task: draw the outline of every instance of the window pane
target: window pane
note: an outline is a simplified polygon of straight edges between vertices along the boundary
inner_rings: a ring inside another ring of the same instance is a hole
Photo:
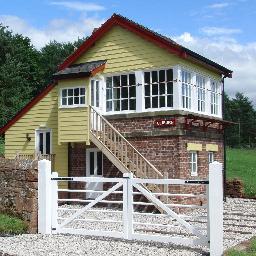
[[[114,88],[113,91],[114,95],[114,99],[119,99],[120,97],[120,88]]]
[[[74,91],[74,96],[79,96],[79,88],[75,88]]]
[[[146,97],[145,100],[145,107],[146,109],[151,108],[150,101],[150,97]]]
[[[68,100],[68,105],[73,105],[73,97],[69,97]]]
[[[173,81],[173,71],[174,70],[171,69],[167,70],[167,81]]]
[[[95,169],[94,164],[94,152],[90,152],[90,175],[94,175],[94,167]]]
[[[145,85],[145,96],[150,96],[150,85]]]
[[[136,85],[135,76],[135,74],[130,74],[129,77],[129,85]]]
[[[114,105],[114,111],[120,111],[120,100],[115,100],[113,101]]]
[[[68,89],[68,96],[73,96],[73,89]]]
[[[161,83],[160,86],[160,95],[165,94],[165,83]]]
[[[144,80],[145,84],[149,84],[150,82],[150,72],[144,72]]]
[[[109,89],[108,87],[106,90],[106,96],[107,100],[110,99],[112,99],[112,88]]]
[[[160,96],[160,107],[165,107],[165,96]]]
[[[79,97],[74,97],[74,104],[79,104]]]
[[[101,152],[97,152],[97,175],[102,175],[102,153]]]
[[[46,132],[46,154],[50,154],[50,144],[51,142],[50,141],[50,136],[51,138],[50,133],[51,132]]]
[[[122,75],[121,78],[121,86],[127,86],[128,85],[127,76],[128,75]]]
[[[158,97],[152,97],[152,108],[158,108]]]
[[[109,112],[107,111],[112,111],[112,101],[107,101],[106,104],[106,111]]]
[[[128,98],[128,87],[123,87],[121,88],[122,98]]]
[[[112,88],[112,77],[107,77],[106,80],[106,87],[108,88]]]
[[[122,102],[122,110],[128,110],[128,99],[120,101]]]
[[[67,98],[62,98],[62,105],[67,105]]]
[[[165,78],[165,70],[160,70],[159,73],[159,82],[165,82],[166,81]]]
[[[167,107],[173,107],[173,96],[172,95],[168,95],[167,98]]]
[[[80,88],[80,95],[85,95],[85,88]]]
[[[152,87],[152,95],[158,95],[158,84],[153,84]]]
[[[39,150],[41,154],[45,153],[43,151],[43,133],[39,133]]]
[[[152,83],[157,82],[158,82],[158,72],[156,71],[152,71]]]
[[[116,87],[120,87],[120,76],[114,76],[113,79],[113,86]]]
[[[91,82],[91,104],[93,107],[95,103],[94,102],[94,91],[95,87],[94,84],[95,86],[94,81],[93,79]]]
[[[85,96],[81,96],[83,97],[80,97],[80,104],[85,104]]]
[[[167,83],[167,94],[173,94],[173,84],[174,83],[171,82]]]
[[[129,93],[130,91],[129,97],[131,98],[132,97],[136,97],[136,86],[131,86],[133,87],[129,87]]]
[[[136,100],[134,99],[130,99],[130,110],[136,110]]]
[[[67,90],[65,89],[63,90],[62,91],[62,97],[66,97],[67,95]]]

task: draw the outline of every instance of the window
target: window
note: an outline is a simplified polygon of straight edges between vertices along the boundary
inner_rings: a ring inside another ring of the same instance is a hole
[[[198,167],[197,158],[198,160],[197,153],[196,151],[195,151],[191,151],[190,154],[190,164],[191,176],[197,176]]]
[[[201,77],[203,76],[197,75],[196,76],[196,81],[197,91],[198,107],[198,111],[203,112],[205,112],[205,105],[206,85],[205,78]]]
[[[173,72],[172,68],[167,70],[162,70],[156,71],[144,72],[145,104],[145,109],[173,107]]]
[[[109,77],[106,78],[106,110],[107,112],[114,111],[125,111],[136,110],[136,81],[135,74],[124,74],[126,75],[121,75]]]
[[[182,71],[182,107],[188,109],[192,108],[191,107],[191,92],[192,80],[192,76],[190,72],[183,70]]]
[[[50,129],[47,129],[43,130],[37,130],[36,133],[36,152],[42,154],[51,154],[51,131]]]
[[[213,162],[214,162],[214,152],[208,152],[208,160],[209,164]]]
[[[61,90],[61,106],[81,106],[85,106],[85,88],[83,87],[77,87],[73,88],[66,88]]]
[[[91,80],[91,104],[93,107],[97,107],[98,109],[99,105],[100,89],[99,81],[97,80]]]
[[[211,114],[213,114],[218,115],[219,113],[219,94],[218,85],[216,81],[211,81]]]

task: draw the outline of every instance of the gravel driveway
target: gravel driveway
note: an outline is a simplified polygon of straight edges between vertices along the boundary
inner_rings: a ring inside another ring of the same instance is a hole
[[[129,241],[109,239],[88,237],[89,236],[67,235],[34,235],[26,234],[24,235],[8,237],[0,237],[0,253],[7,253],[11,255],[67,255],[94,255],[92,256],[101,255],[157,255],[184,255],[206,255],[208,250],[197,247],[191,248],[169,244],[168,245],[159,243],[147,243],[139,241]],[[224,243],[225,249],[229,248],[256,235],[256,200],[236,199],[229,199],[229,197],[224,206]],[[205,223],[197,223],[201,225],[205,225]]]

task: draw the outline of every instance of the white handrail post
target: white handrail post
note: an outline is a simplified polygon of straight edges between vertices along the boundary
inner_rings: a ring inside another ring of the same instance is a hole
[[[124,234],[124,238],[127,239],[131,240],[134,232],[133,225],[133,183],[132,185],[133,174],[131,173],[124,173],[123,176],[124,180],[123,185],[123,220]]]
[[[53,180],[51,181],[52,193],[52,208],[51,221],[51,225],[52,233],[57,233],[58,224],[57,220],[58,216],[58,184],[57,180]],[[58,178],[58,174],[57,172],[53,172],[51,177],[54,178]]]
[[[45,234],[51,234],[51,199],[52,195],[51,190],[51,162],[48,160],[44,159],[38,162],[38,233]]]
[[[210,256],[219,256],[223,255],[223,179],[222,164],[216,161],[209,164],[209,177],[208,200],[209,208],[208,213],[208,232],[207,232],[210,243]]]

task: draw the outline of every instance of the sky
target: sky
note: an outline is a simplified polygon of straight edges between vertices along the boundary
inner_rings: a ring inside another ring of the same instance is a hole
[[[256,104],[256,0],[228,0],[224,1],[206,0],[107,0],[93,0],[89,1],[83,0],[74,1],[50,0],[0,0],[0,23],[8,27],[13,31],[24,35],[30,38],[34,46],[38,49],[53,40],[64,42],[72,41],[90,35],[93,29],[98,27],[114,13],[120,14],[147,27],[173,39],[182,45],[234,71],[232,79],[225,79],[225,90],[232,98],[237,91],[242,92]]]

